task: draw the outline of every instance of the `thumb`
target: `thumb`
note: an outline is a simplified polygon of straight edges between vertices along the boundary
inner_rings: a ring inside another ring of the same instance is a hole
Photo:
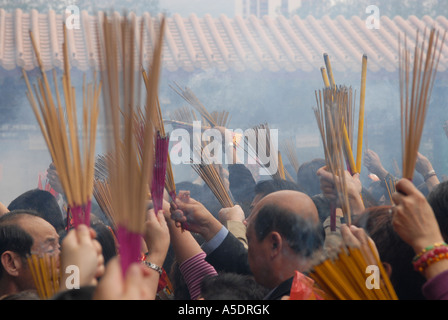
[[[126,299],[133,300],[137,300],[141,298],[139,295],[140,289],[141,284],[143,280],[143,272],[139,264],[135,263],[132,263],[126,272],[125,279],[125,293]]]

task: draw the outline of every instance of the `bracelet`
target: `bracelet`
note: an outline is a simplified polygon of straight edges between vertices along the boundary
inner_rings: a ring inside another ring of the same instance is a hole
[[[161,275],[162,275],[163,271],[164,270],[160,267],[150,262],[143,260],[142,263],[148,267],[156,271]]]
[[[425,181],[432,177],[436,175],[435,170],[432,170],[428,172],[424,177],[424,181]]]
[[[435,263],[444,259],[448,259],[448,246],[438,246],[422,255],[417,261],[413,262],[414,270],[419,272],[422,273],[427,268],[431,265]]]
[[[444,242],[440,242],[438,243],[434,243],[434,244],[429,246],[425,248],[418,254],[414,257],[412,261],[415,262],[420,259],[421,256],[427,252],[432,250],[438,247],[444,246],[448,246],[448,244]]]
[[[444,246],[448,246],[448,244],[444,242],[440,242],[438,243],[434,243],[434,244],[429,246],[425,248],[418,254],[413,258],[413,262],[415,262],[423,255],[427,252],[432,250],[438,247]]]

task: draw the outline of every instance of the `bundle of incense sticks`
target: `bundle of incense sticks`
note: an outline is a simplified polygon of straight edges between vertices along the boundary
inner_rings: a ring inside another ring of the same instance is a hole
[[[99,206],[102,211],[106,216],[112,225],[114,230],[116,230],[116,226],[114,209],[112,203],[111,194],[108,179],[104,180],[95,178],[94,181],[94,187],[93,194]]]
[[[165,168],[166,176],[164,180],[165,187],[172,200],[175,201],[176,197],[176,187],[174,177],[174,173],[169,153],[169,137],[166,133],[160,105],[159,99],[157,99],[157,116],[155,120],[153,120],[155,128],[161,135],[160,139],[164,141],[160,143],[166,144],[166,158],[164,161],[165,164],[163,165]],[[150,86],[149,79],[145,70],[143,68],[142,74],[145,84],[146,89],[149,90]],[[141,117],[142,121],[144,119],[143,114]],[[157,149],[156,152],[156,158],[157,156]]]
[[[343,128],[345,152],[345,156],[347,164],[347,168],[351,174],[359,173],[361,172],[363,139],[364,129],[365,99],[367,70],[367,55],[362,55],[362,64],[361,81],[359,110],[356,155],[356,162],[353,154],[354,146],[353,140],[354,132],[354,104],[352,101],[354,100],[351,88],[349,88],[349,95],[346,99],[345,107],[346,106]],[[330,59],[327,53],[324,53],[324,62],[326,67],[321,67],[321,72],[325,88],[336,88],[336,84],[334,78],[332,69]]]
[[[195,121],[197,120],[197,118],[193,110],[187,106],[183,106],[172,111],[170,115],[171,120],[183,122],[191,124]]]
[[[295,145],[292,139],[287,139],[283,141],[283,148],[289,161],[295,172],[296,176],[299,169],[300,164],[297,156],[296,149]]]
[[[252,131],[249,131],[249,134],[245,135],[245,140],[246,146],[245,150],[249,153],[255,154],[255,159],[258,165],[265,168],[269,173],[273,179],[284,180],[284,176],[281,171],[284,168],[280,168],[279,163],[278,152],[271,156],[273,151],[270,146],[274,146],[275,141],[271,141],[271,133],[269,125],[266,123],[264,123],[254,126]],[[266,157],[270,156],[273,163],[263,163]],[[275,168],[278,169],[274,172],[271,168]]]
[[[431,28],[428,39],[426,29],[420,42],[419,30],[416,34],[416,43],[414,49],[414,58],[411,63],[411,53],[407,45],[407,39],[405,36],[403,44],[399,34],[399,70],[400,92],[401,130],[402,156],[402,169],[403,177],[412,180],[413,176],[425,120],[440,58],[442,51],[446,35],[446,30],[441,40],[439,32],[435,28]]]
[[[343,93],[345,91],[340,91],[335,87],[333,88],[326,88],[316,93],[316,97],[317,107],[313,108],[323,144],[326,166],[327,170],[332,173],[335,177],[334,181],[337,193],[338,200],[348,225],[351,225],[351,211],[348,200],[347,186],[345,178],[343,142],[345,134],[343,130],[344,122],[344,109],[340,102],[338,91]],[[331,212],[331,230],[335,230],[335,217],[336,211],[334,206]]]
[[[171,85],[170,86],[173,90],[187,102],[195,109],[199,112],[199,114],[211,125],[209,126],[215,127],[219,125],[216,121],[216,120],[212,115],[193,92],[190,88],[187,87],[186,86],[184,90],[179,84],[175,83],[175,87]]]
[[[111,202],[117,227],[117,236],[123,275],[131,263],[139,261],[141,252],[141,237],[143,233],[147,210],[146,204],[148,192],[152,182],[153,166],[154,162],[155,128],[153,120],[157,118],[158,90],[159,80],[161,69],[161,58],[162,46],[165,24],[165,17],[161,18],[158,39],[153,39],[155,44],[151,62],[146,95],[142,141],[138,141],[135,128],[136,124],[135,118],[136,110],[139,106],[142,81],[141,71],[145,30],[143,18],[138,24],[136,16],[132,13],[122,17],[117,14],[109,16],[103,14],[99,31],[102,76],[105,88],[103,97],[106,117],[109,131],[106,136],[107,150],[113,161],[107,161]],[[139,150],[139,142],[141,146],[141,154]],[[151,31],[147,34],[156,34]]]
[[[202,145],[192,152],[196,152],[201,162],[196,164],[191,158],[191,165],[195,171],[201,178],[210,189],[220,203],[223,208],[232,207],[234,206],[234,201],[229,189],[226,186],[222,175],[220,172],[220,166],[222,165],[212,163],[212,160],[208,157],[208,153],[203,150],[207,147]]]
[[[111,154],[98,154],[95,161],[94,171],[94,175],[95,179],[100,180],[108,180],[109,177],[108,172],[108,163],[109,161],[113,161]]]
[[[32,32],[30,31],[31,40],[41,72],[42,77],[34,87],[34,95],[27,73],[23,70],[23,74],[28,90],[26,94],[39,125],[54,163],[72,215],[75,227],[80,224],[90,225],[90,218],[91,200],[93,191],[94,161],[97,123],[99,112],[99,101],[102,84],[97,82],[96,73],[93,74],[93,83],[86,84],[86,76],[84,75],[82,91],[82,133],[78,134],[77,102],[77,96],[75,88],[72,83],[67,43],[67,32],[64,24],[63,29],[64,38],[63,47],[64,65],[62,79],[63,100],[61,98],[55,69],[53,69],[53,81],[54,88],[50,87],[50,82],[44,69],[38,47]]]
[[[42,299],[49,299],[59,291],[60,274],[57,265],[58,256],[53,255],[47,254],[32,254],[27,257],[27,263],[32,275],[33,281],[37,290],[38,296]]]
[[[342,248],[336,258],[328,258],[313,267],[309,275],[325,293],[325,300],[399,300],[388,276],[371,243],[368,249],[353,247]],[[372,280],[371,274],[365,272],[373,267],[377,267],[379,272],[379,276]],[[373,283],[373,281],[378,281],[378,283]],[[368,282],[371,286],[369,289]]]
[[[158,213],[163,207],[163,200],[165,185],[166,174],[168,154],[169,136],[161,136],[159,131],[156,138],[155,153],[155,158],[152,184],[151,189],[151,196],[153,203],[155,213]]]
[[[395,178],[388,176],[390,177],[386,177],[385,180],[386,187],[389,197],[390,203],[392,204],[394,203],[392,197],[393,194],[396,190],[396,183],[394,179]]]

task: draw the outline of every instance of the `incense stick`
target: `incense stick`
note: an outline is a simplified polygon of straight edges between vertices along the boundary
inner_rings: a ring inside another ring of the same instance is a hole
[[[420,43],[419,38],[419,31],[417,31],[413,62],[410,61],[411,53],[408,48],[406,35],[403,43],[400,34],[398,39],[399,45],[399,69],[400,91],[401,131],[402,155],[402,165],[403,177],[412,180],[426,116],[438,66],[446,35],[446,30],[441,41],[439,32],[433,27],[429,33],[429,38],[426,38],[426,28]]]
[[[202,117],[213,127],[219,126],[218,125],[214,117],[208,111],[205,107],[193,92],[190,88],[187,87],[183,88],[175,82],[175,87],[171,85],[170,86],[173,90],[199,112]]]
[[[131,263],[139,261],[140,255],[140,246],[146,218],[146,204],[147,196],[153,177],[155,130],[154,120],[158,113],[158,88],[161,65],[161,55],[165,21],[163,17],[160,23],[160,29],[153,53],[148,81],[144,111],[144,122],[142,128],[141,136],[136,135],[136,108],[135,103],[139,98],[141,79],[142,54],[136,54],[141,61],[135,61],[136,39],[140,39],[142,44],[143,35],[138,32],[144,32],[143,28],[137,29],[132,20],[134,16],[126,16],[122,18],[116,15],[110,16],[104,15],[102,28],[99,32],[102,43],[101,57],[105,92],[104,96],[106,123],[110,124],[110,130],[106,140],[108,152],[111,156],[107,164],[111,197],[117,231],[123,275]],[[139,50],[143,50],[143,46],[139,46]]]
[[[166,158],[164,166],[167,167],[164,169],[166,173],[165,183],[165,187],[170,196],[174,202],[176,198],[176,189],[174,177],[174,172],[172,166],[168,149],[169,143],[169,138],[166,133],[160,105],[158,98],[157,101],[157,118],[155,121],[155,125],[156,129],[162,135],[163,139],[167,139],[166,144],[167,152]],[[145,70],[142,68],[142,73],[145,85],[148,91],[149,87],[149,79]],[[156,153],[157,155],[157,150]]]
[[[97,122],[99,114],[99,98],[101,90],[101,82],[97,82],[95,72],[93,78],[93,83],[86,84],[86,79],[84,74],[82,93],[82,137],[79,137],[78,130],[76,91],[72,85],[67,44],[67,32],[63,24],[64,36],[63,49],[64,63],[62,79],[63,99],[61,99],[55,68],[53,71],[54,92],[51,88],[50,82],[44,69],[40,55],[32,31],[30,31],[31,42],[41,71],[41,78],[32,90],[30,82],[24,69],[23,74],[28,90],[26,94],[30,103],[59,176],[60,181],[69,206],[73,215],[75,227],[80,223],[90,225],[90,208],[93,189],[94,163]]]
[[[160,132],[158,132],[156,140],[155,153],[155,159],[153,177],[151,189],[151,196],[154,206],[154,210],[156,214],[163,208],[163,199],[167,167],[169,137],[165,136],[161,136]]]
[[[361,172],[362,147],[364,124],[365,102],[366,81],[367,67],[367,56],[363,54],[362,63],[362,71],[361,82],[360,101],[359,111],[358,132],[357,145],[356,168],[356,172],[359,173]]]
[[[33,281],[37,291],[38,295],[41,299],[49,299],[59,291],[60,274],[59,273],[57,267],[56,259],[60,259],[56,256],[52,255],[46,253],[44,254],[32,254],[27,257],[27,263],[32,275]]]
[[[375,253],[371,243],[369,243],[369,249],[364,249],[353,247],[342,248],[336,258],[332,259],[327,258],[313,267],[310,273],[310,277],[325,291],[327,299],[332,300],[399,300],[387,274],[381,262]],[[369,289],[367,285],[370,274],[366,273],[367,267],[372,266],[372,264],[377,266],[380,272],[378,287],[374,289]],[[374,256],[376,261],[371,261],[366,257]]]
[[[294,169],[296,176],[299,169],[300,164],[297,156],[296,149],[294,142],[290,139],[287,139],[283,141],[283,148],[290,163]]]
[[[344,111],[340,104],[332,102],[339,99],[334,99],[337,88],[326,88],[315,93],[316,97],[317,106],[313,108],[318,127],[320,132],[323,145],[327,170],[335,176],[335,184],[337,192],[338,201],[341,206],[343,213],[348,225],[351,223],[351,210],[348,201],[348,196],[344,168],[343,137]],[[332,210],[331,215],[335,216],[335,210]],[[336,225],[331,224],[333,231]]]

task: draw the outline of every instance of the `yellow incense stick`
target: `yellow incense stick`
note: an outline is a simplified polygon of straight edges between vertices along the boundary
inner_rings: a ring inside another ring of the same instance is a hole
[[[356,172],[361,173],[362,148],[364,123],[365,103],[366,78],[367,70],[367,56],[363,54],[362,63],[362,68],[361,85],[359,114],[358,125],[357,153],[356,160]]]

